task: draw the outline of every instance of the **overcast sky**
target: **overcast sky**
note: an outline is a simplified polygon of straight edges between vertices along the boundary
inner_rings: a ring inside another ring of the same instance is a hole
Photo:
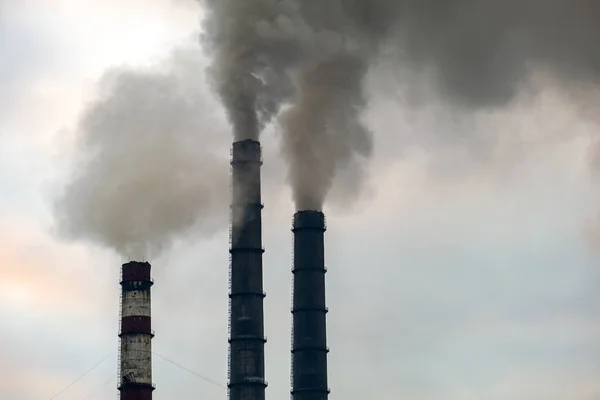
[[[519,96],[505,107],[466,115],[430,98],[415,103],[398,76],[387,76],[384,63],[371,71],[367,82],[370,104],[364,118],[375,134],[375,155],[369,167],[369,178],[359,199],[350,206],[333,198],[325,208],[329,228],[326,235],[328,322],[331,399],[492,400],[600,400],[600,266],[589,229],[597,213],[598,185],[589,171],[590,147],[598,131],[596,114],[582,113],[560,89],[539,78],[539,89]],[[59,396],[58,400],[115,399],[120,256],[93,243],[65,241],[54,232],[51,205],[58,184],[68,172],[78,116],[95,91],[103,72],[113,67],[145,68],[170,57],[172,49],[181,48],[197,56],[186,68],[196,68],[202,96],[218,115],[222,114],[203,80],[205,62],[196,43],[201,10],[193,2],[166,0],[0,0],[0,331],[0,400],[47,400],[102,360],[92,371]],[[154,352],[221,385],[226,385],[227,345],[227,216],[223,214],[221,228],[211,234],[189,234],[159,258],[152,260],[155,283],[153,295]],[[265,158],[264,261],[265,268],[268,398],[284,399],[289,394],[291,217],[294,212],[278,152],[277,132],[264,135]],[[157,356],[154,360],[155,399],[196,398],[224,399],[227,391]],[[209,136],[216,152],[224,149],[222,168],[225,172],[230,138],[224,117],[216,123],[192,125],[188,135]]]

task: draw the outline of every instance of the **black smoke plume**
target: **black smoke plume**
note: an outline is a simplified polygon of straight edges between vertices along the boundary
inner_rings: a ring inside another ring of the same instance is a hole
[[[289,174],[297,209],[321,208],[329,190],[343,168],[364,164],[371,154],[371,135],[361,121],[361,114],[366,105],[363,81],[371,66],[382,57],[391,56],[396,62],[393,68],[412,71],[418,78],[411,85],[431,84],[438,95],[454,107],[471,110],[506,106],[539,70],[566,86],[582,82],[597,85],[600,73],[600,3],[590,0],[336,0],[326,2],[317,0],[206,0],[205,42],[213,59],[211,78],[227,110],[237,139],[257,138],[265,125],[278,115],[283,137],[283,150],[289,165]]]

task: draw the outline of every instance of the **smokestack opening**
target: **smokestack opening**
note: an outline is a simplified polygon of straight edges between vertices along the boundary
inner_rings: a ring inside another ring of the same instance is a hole
[[[292,388],[291,392],[293,400],[326,400],[330,391],[328,387],[327,368],[327,355],[329,351],[326,336],[326,315],[328,311],[326,305],[325,286],[324,233],[326,229],[326,221],[323,212],[312,210],[295,212],[292,229],[294,238],[292,271],[293,275],[292,310],[293,319],[292,334],[292,359],[291,374]]]
[[[295,213],[293,219],[293,223],[292,232],[296,232],[297,230],[308,229],[322,230],[323,232],[327,229],[326,226],[326,221],[324,213],[322,211],[314,210],[300,210]]]
[[[119,381],[118,388],[121,400],[151,400],[155,387],[152,381],[152,352],[151,341],[154,335],[151,325],[151,288],[154,283],[151,277],[151,265],[147,262],[132,261],[122,265],[121,282],[120,328],[119,333],[120,340],[119,359]]]

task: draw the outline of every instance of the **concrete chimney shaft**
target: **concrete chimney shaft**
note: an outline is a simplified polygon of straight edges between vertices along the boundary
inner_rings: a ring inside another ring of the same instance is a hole
[[[264,400],[266,388],[264,350],[265,343],[263,302],[265,295],[263,288],[263,271],[262,258],[264,250],[262,246],[262,224],[261,181],[260,170],[262,163],[260,143],[251,139],[233,143],[231,166],[232,170],[232,193],[230,245],[229,342],[228,378],[229,400]]]
[[[122,288],[121,299],[121,306],[119,368],[119,388],[121,400],[151,400],[154,387],[152,381],[152,352],[151,341],[154,336],[151,326],[151,288],[153,284],[150,273],[151,265],[147,262],[139,262],[133,261],[122,265],[122,278],[120,283]]]
[[[327,370],[327,358],[328,350],[326,336],[326,316],[327,312],[325,290],[324,233],[326,229],[325,215],[319,211],[299,211],[294,216],[292,232],[294,236],[293,257],[293,300],[292,313],[293,317],[292,336],[292,364],[291,368],[292,400],[327,400],[329,392]]]

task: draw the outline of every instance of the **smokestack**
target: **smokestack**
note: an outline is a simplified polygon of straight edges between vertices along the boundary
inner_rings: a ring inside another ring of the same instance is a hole
[[[119,388],[121,400],[151,400],[154,387],[152,380],[152,356],[151,341],[154,336],[151,326],[151,288],[153,284],[150,273],[151,265],[147,262],[133,261],[122,265],[121,294],[121,306],[119,368]]]
[[[264,400],[266,386],[264,360],[264,346],[266,341],[264,333],[263,299],[264,301],[262,256],[264,252],[262,245],[262,232],[261,211],[262,213],[260,170],[262,164],[261,147],[259,142],[254,140],[244,140],[233,143],[231,166],[232,170],[232,194],[230,244],[230,292],[228,389],[230,400]]]
[[[325,304],[325,277],[326,269],[324,263],[324,233],[326,229],[325,215],[319,211],[298,211],[294,216],[292,232],[294,236],[293,285],[293,300],[292,313],[293,317],[292,338],[292,364],[291,368],[292,400],[327,400],[329,392],[327,377],[327,355],[329,350],[326,341],[326,315],[328,310]]]

